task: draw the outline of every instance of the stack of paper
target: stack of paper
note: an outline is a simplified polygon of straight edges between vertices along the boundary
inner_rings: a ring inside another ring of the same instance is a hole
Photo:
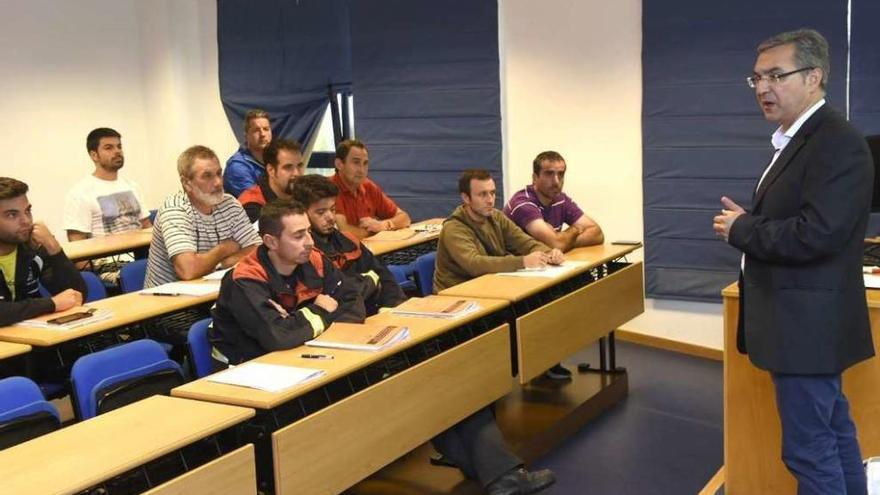
[[[399,326],[367,323],[361,324],[335,322],[317,338],[306,342],[307,346],[357,350],[378,351],[394,345],[409,338],[409,328]]]
[[[113,314],[108,310],[98,310],[80,306],[62,312],[45,315],[36,318],[24,320],[15,324],[15,326],[36,328],[53,329],[59,330],[72,329],[95,323],[110,318]],[[85,317],[64,323],[50,323],[49,320],[53,320],[70,315],[86,313],[90,315]]]
[[[306,368],[253,362],[249,362],[209,376],[205,380],[213,382],[246,387],[276,393],[323,375],[325,371],[318,369]]]
[[[394,314],[408,316],[439,318],[453,319],[461,317],[477,311],[481,308],[477,302],[462,299],[451,301],[449,299],[434,297],[428,297],[426,298],[411,298],[390,311]]]
[[[229,268],[217,270],[203,277],[203,280],[216,280],[218,281],[222,279],[228,271],[232,269],[232,267]]]
[[[556,278],[561,275],[565,274],[574,270],[578,267],[589,263],[585,261],[578,261],[568,260],[559,265],[549,265],[539,268],[525,268],[512,272],[501,272],[497,275],[509,276],[524,277]]]
[[[140,291],[141,295],[160,295],[175,296],[180,295],[201,296],[215,294],[219,292],[220,284],[215,281],[209,281],[207,282],[173,282],[164,284]]]

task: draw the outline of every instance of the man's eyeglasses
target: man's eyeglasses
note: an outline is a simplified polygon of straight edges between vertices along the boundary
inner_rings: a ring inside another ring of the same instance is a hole
[[[754,89],[762,80],[768,82],[768,84],[773,85],[780,83],[788,76],[801,72],[815,69],[817,67],[805,67],[788,72],[782,73],[775,73],[764,75],[755,74],[746,78],[747,83],[749,87]]]

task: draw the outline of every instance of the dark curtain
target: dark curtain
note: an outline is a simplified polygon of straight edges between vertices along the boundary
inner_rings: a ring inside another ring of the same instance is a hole
[[[370,157],[370,175],[415,220],[446,215],[460,203],[456,179],[465,168],[485,168],[492,171],[498,187],[498,198],[503,198],[502,180],[497,4],[495,0],[453,0],[440,2],[425,0],[357,0],[351,4],[352,66],[356,136],[368,145]]]
[[[351,82],[350,33],[347,0],[218,0],[218,40],[220,92],[225,111],[239,142],[243,142],[243,118],[248,109],[259,108],[269,111],[274,136],[295,139],[305,145],[316,131],[328,104],[328,86],[346,90]]]
[[[775,127],[764,120],[745,79],[752,71],[757,43],[776,33],[808,26],[820,31],[831,44],[832,69],[827,103],[845,112],[846,2],[805,2],[801,0],[714,2],[695,0],[646,0],[643,4],[643,177],[646,292],[649,297],[709,301],[720,301],[720,289],[737,279],[740,253],[716,237],[711,227],[712,217],[721,209],[719,198],[724,194],[747,207],[757,180],[771,156],[770,135]]]

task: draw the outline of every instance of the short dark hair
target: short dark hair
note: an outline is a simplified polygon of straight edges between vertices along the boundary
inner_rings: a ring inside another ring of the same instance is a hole
[[[820,88],[825,92],[830,72],[830,65],[829,46],[827,40],[818,32],[812,29],[799,29],[797,30],[780,33],[760,43],[757,48],[758,54],[775,47],[790,44],[794,45],[795,49],[794,60],[798,68],[812,67],[822,69],[822,78],[820,82]]]
[[[121,138],[121,135],[115,130],[111,128],[102,127],[92,130],[87,136],[86,141],[87,151],[97,151],[101,139],[110,137],[115,138]]]
[[[469,196],[471,191],[470,184],[471,180],[486,180],[493,179],[489,171],[484,169],[467,169],[462,172],[458,184],[459,188],[459,192],[466,194]]]
[[[565,161],[563,157],[557,152],[553,151],[545,151],[538,154],[533,161],[533,173],[540,176],[541,166],[544,161],[554,162],[561,161]]]
[[[306,214],[306,209],[302,204],[296,201],[288,199],[277,199],[269,202],[262,208],[259,220],[259,235],[262,236],[268,234],[276,237],[280,237],[283,230],[283,226],[282,219],[289,215],[302,214]]]
[[[339,189],[329,178],[316,174],[309,174],[297,178],[294,182],[292,192],[292,198],[303,205],[307,208],[313,204],[326,198],[337,197],[339,194]]]
[[[247,133],[249,129],[251,121],[256,120],[254,119],[264,118],[271,121],[269,114],[265,110],[259,109],[250,109],[245,115],[243,124],[245,133]]]
[[[345,161],[352,147],[356,147],[368,151],[367,147],[363,142],[356,139],[349,139],[341,141],[337,146],[336,151],[336,158]]]
[[[5,200],[17,198],[24,195],[28,192],[29,188],[27,184],[13,178],[5,177],[0,177],[0,200]]]
[[[297,141],[289,139],[279,138],[281,139],[273,139],[263,151],[263,161],[267,166],[271,165],[274,167],[278,167],[278,154],[279,150],[286,150],[292,152],[297,152],[302,153],[302,146]]]

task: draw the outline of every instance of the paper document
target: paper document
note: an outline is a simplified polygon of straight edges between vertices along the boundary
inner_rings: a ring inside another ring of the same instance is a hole
[[[214,280],[218,281],[222,279],[228,271],[232,269],[232,267],[229,268],[218,270],[211,273],[203,277],[203,280]]]
[[[318,369],[252,362],[242,364],[221,372],[208,376],[206,380],[213,382],[246,387],[276,393],[295,386],[304,382],[323,375],[325,371]]]
[[[876,274],[863,274],[865,287],[875,289],[880,289],[880,275]]]
[[[215,294],[219,292],[220,285],[215,281],[209,281],[205,282],[173,282],[164,284],[151,288],[140,291],[141,295],[180,295],[201,296]]]
[[[585,261],[566,260],[560,265],[548,265],[542,268],[532,269],[523,268],[514,272],[501,272],[497,275],[509,276],[524,277],[554,278],[572,271],[581,266],[589,264]]]
[[[439,232],[442,228],[442,223],[426,223],[413,225],[410,227],[416,232],[430,232],[428,233]]]
[[[394,345],[408,338],[410,333],[407,327],[391,325],[366,323],[362,324],[335,322],[328,329],[315,339],[306,342],[306,346],[371,351],[378,351]]]
[[[409,299],[391,310],[393,314],[405,316],[410,316],[453,319],[467,315],[480,310],[480,305],[474,301],[470,301],[465,299],[451,300],[446,298],[432,297],[421,298],[415,297]]]
[[[61,312],[44,315],[31,319],[24,320],[17,323],[13,326],[61,330],[73,329],[91,324],[111,318],[113,313],[108,310],[99,310],[81,306]],[[77,318],[72,315],[81,315],[90,314],[87,316],[65,322],[60,322],[50,323],[50,321],[58,319],[62,320],[66,317]]]
[[[880,457],[871,457],[865,461],[868,489],[868,495],[880,495]]]

